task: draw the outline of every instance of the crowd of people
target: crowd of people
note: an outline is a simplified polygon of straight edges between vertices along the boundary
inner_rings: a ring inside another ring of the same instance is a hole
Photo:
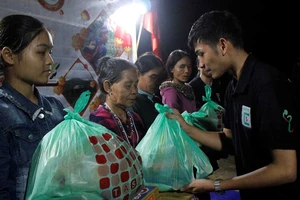
[[[292,199],[300,193],[299,164],[300,147],[299,120],[300,113],[295,86],[288,77],[274,67],[262,62],[251,53],[245,52],[241,26],[237,17],[227,11],[212,11],[204,14],[192,25],[188,37],[188,45],[197,56],[197,66],[193,66],[191,56],[185,50],[177,49],[170,53],[165,63],[151,51],[140,55],[135,63],[118,57],[103,56],[97,63],[98,84],[102,95],[104,95],[104,102],[90,114],[89,121],[101,124],[115,133],[135,148],[142,139],[158,114],[155,108],[156,103],[168,105],[174,112],[166,114],[168,118],[177,120],[184,131],[193,139],[214,154],[210,158],[211,162],[215,162],[214,170],[218,169],[217,160],[231,153],[235,158],[237,176],[226,180],[197,179],[180,189],[182,191],[197,194],[207,194],[213,191],[221,193],[227,190],[240,190],[241,200],[254,199],[265,195],[269,199]],[[46,26],[36,18],[26,15],[9,15],[0,20],[0,60],[4,78],[0,91],[0,199],[7,200],[24,199],[29,168],[34,152],[43,136],[63,120],[65,113],[63,106],[58,99],[40,94],[35,85],[47,83],[53,61],[51,55],[53,44],[52,36]],[[222,130],[202,130],[186,122],[181,114],[185,111],[190,113],[197,112],[205,103],[205,86],[210,86],[212,90],[211,99],[226,110],[222,118],[223,126]],[[198,69],[197,75],[192,77],[193,67]],[[230,78],[220,81],[222,77],[231,75]]]

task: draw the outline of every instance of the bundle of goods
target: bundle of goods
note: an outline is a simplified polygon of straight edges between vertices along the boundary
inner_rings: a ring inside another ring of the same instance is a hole
[[[68,110],[64,120],[48,133],[43,138],[34,154],[29,174],[28,184],[26,192],[26,200],[39,199],[43,200],[50,199],[87,199],[91,200],[108,199],[129,200],[134,198],[144,187],[144,180],[142,170],[141,157],[135,149],[125,141],[114,133],[103,126],[87,120],[83,118],[79,114],[86,105],[90,96],[90,91],[83,92],[75,104],[74,111]]]
[[[174,112],[166,105],[154,104],[159,113],[144,137],[137,146],[136,149],[142,158],[143,172],[146,185],[151,185],[158,186],[160,191],[174,191],[191,182],[196,178],[206,178],[212,171],[212,167],[207,157],[197,145],[180,126],[177,120],[169,119],[164,112]]]
[[[205,88],[206,96],[203,96],[203,101],[207,101],[199,110],[199,111],[204,113],[207,114],[207,117],[199,120],[198,123],[200,126],[205,128],[205,130],[212,131],[222,131],[223,129],[223,117],[225,110],[222,106],[218,104],[211,100],[211,94],[212,90],[210,86],[206,84]]]

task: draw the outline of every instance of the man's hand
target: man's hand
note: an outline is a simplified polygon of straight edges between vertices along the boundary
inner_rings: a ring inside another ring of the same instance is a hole
[[[180,126],[184,129],[184,127],[187,123],[186,122],[178,110],[174,108],[170,108],[174,111],[172,112],[174,113],[166,112],[166,116],[170,119],[175,119],[179,122]]]
[[[190,183],[191,184],[186,185],[179,190],[183,192],[194,193],[194,194],[196,193],[209,192],[214,191],[214,182],[212,180],[204,179],[197,179]]]

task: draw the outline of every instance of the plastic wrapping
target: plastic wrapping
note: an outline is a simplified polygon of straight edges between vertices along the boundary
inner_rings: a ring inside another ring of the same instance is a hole
[[[202,130],[206,130],[206,128],[200,123],[201,121],[202,120],[208,117],[209,116],[205,113],[201,111],[197,111],[192,113],[187,113],[189,112],[185,111],[181,114],[182,116],[185,120],[185,121],[191,125],[196,127]]]
[[[210,86],[209,85],[205,85],[205,88],[206,96],[203,96],[203,101],[208,101],[198,110],[200,111],[207,114],[208,117],[204,118],[199,120],[198,124],[199,124],[206,129],[204,130],[213,131],[222,131],[223,129],[223,115],[225,111],[225,109],[220,105],[211,100],[211,94],[212,90]]]
[[[207,114],[201,111],[197,111],[192,113],[187,113],[189,112],[185,111],[181,114],[182,116],[185,120],[187,123],[200,129],[206,131],[205,127],[201,124],[201,120],[202,120],[208,117]],[[199,146],[200,148],[201,144],[199,142],[195,141],[198,147]]]
[[[141,158],[137,151],[125,141],[114,133],[103,126],[87,120],[83,118],[78,114],[87,104],[90,93],[90,91],[82,93],[74,108],[74,112],[66,109],[68,113],[63,121],[45,135],[34,154],[30,170],[26,195],[26,200],[67,199],[73,200],[82,199],[94,200],[105,199],[133,199],[138,192],[144,187],[144,181],[142,173],[142,169]]]
[[[145,180],[145,184],[158,186],[160,191],[171,191],[180,189],[183,186],[190,183],[196,178],[206,178],[212,171],[212,167],[207,157],[197,145],[182,129],[176,120],[167,118],[164,112],[173,112],[167,105],[154,104],[159,113],[144,137],[137,146],[135,150],[139,151],[143,161],[143,171]],[[196,173],[193,172],[196,168]]]

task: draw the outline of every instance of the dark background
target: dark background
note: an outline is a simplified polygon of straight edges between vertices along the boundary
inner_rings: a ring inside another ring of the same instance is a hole
[[[176,49],[181,49],[190,52],[193,59],[196,57],[192,51],[187,48],[187,37],[192,24],[205,12],[213,10],[228,10],[236,15],[239,19],[244,31],[244,38],[245,50],[254,54],[262,60],[274,66],[290,76],[293,67],[298,57],[300,57],[300,33],[298,25],[300,25],[300,12],[296,2],[286,1],[277,1],[255,0],[251,1],[235,0],[158,0],[158,24],[160,28],[161,36],[160,44],[161,56],[164,62],[165,62],[170,52]],[[147,31],[143,29],[140,44],[138,51],[138,56],[145,51],[151,51],[150,35]]]

